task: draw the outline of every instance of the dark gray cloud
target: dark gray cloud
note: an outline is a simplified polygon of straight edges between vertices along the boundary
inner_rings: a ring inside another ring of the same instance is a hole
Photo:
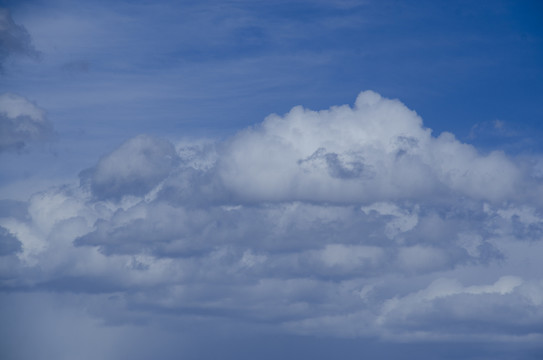
[[[7,59],[12,56],[24,56],[36,59],[39,57],[39,53],[34,47],[30,36],[25,28],[21,25],[15,23],[8,9],[0,8],[0,71],[3,70],[3,67]]]

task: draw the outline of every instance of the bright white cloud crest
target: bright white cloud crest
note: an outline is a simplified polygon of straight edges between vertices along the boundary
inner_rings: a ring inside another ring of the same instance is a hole
[[[241,197],[267,201],[297,200],[343,202],[364,202],[388,199],[406,199],[440,195],[445,195],[449,192],[487,200],[501,200],[510,195],[519,177],[518,170],[502,153],[496,152],[483,157],[471,146],[458,142],[452,134],[443,134],[437,138],[433,137],[430,130],[423,127],[420,117],[397,100],[384,99],[374,92],[366,91],[359,95],[353,108],[345,105],[318,112],[296,107],[283,117],[272,115],[256,128],[247,130],[233,139],[219,165],[221,180]]]
[[[526,202],[525,186],[540,186],[526,170],[498,151],[485,156],[446,133],[435,138],[423,125],[420,117],[397,100],[390,100],[370,91],[361,93],[353,107],[345,105],[318,112],[296,107],[284,116],[272,115],[262,123],[220,143],[173,143],[147,136],[133,138],[81,174],[81,187],[51,189],[30,198],[27,215],[8,211],[0,220],[1,234],[11,245],[2,247],[2,285],[4,289],[44,289],[94,294],[94,315],[127,323],[165,310],[180,319],[222,317],[234,322],[270,323],[284,331],[312,334],[323,333],[339,336],[379,336],[398,340],[491,338],[495,336],[525,341],[541,340],[537,328],[543,324],[542,302],[543,285],[534,273],[542,270],[536,254],[542,250],[543,220],[537,196]],[[100,294],[116,294],[106,301]]]

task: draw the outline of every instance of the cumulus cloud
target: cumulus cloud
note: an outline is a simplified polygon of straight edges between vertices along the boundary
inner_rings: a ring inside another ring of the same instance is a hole
[[[398,101],[385,99],[370,90],[360,94],[353,108],[346,105],[318,112],[296,107],[283,117],[272,115],[259,126],[245,131],[233,139],[219,165],[221,180],[241,197],[257,201],[314,200],[337,202],[371,202],[379,200],[447,196],[453,194],[494,201],[499,201],[510,195],[517,186],[519,171],[503,153],[495,152],[482,156],[472,146],[459,142],[451,133],[444,133],[437,137],[431,136],[431,130],[423,127],[421,117]]]
[[[15,55],[18,56],[25,56],[33,58],[37,58],[39,55],[38,51],[33,47],[31,38],[26,29],[21,25],[15,23],[8,9],[4,9],[0,8],[0,70],[2,70],[4,64],[8,58]]]
[[[25,147],[28,142],[42,140],[46,139],[52,135],[52,126],[45,117],[45,112],[27,99],[21,96],[10,93],[5,93],[0,95],[0,152],[11,150],[20,150]]]
[[[384,98],[373,92],[362,92],[352,107],[346,105],[315,112],[298,106],[283,116],[275,115],[223,142],[172,142],[144,135],[127,141],[81,174],[80,186],[51,189],[32,196],[25,209],[0,213],[3,261],[1,283],[4,291],[44,289],[92,295],[92,314],[115,324],[163,319],[160,314],[169,314],[169,322],[226,320],[232,323],[266,324],[280,331],[348,337],[376,337],[396,341],[469,340],[470,336],[486,341],[501,340],[535,342],[541,340],[543,285],[537,275],[542,269],[537,254],[543,250],[540,179],[533,175],[533,167],[521,164],[500,152],[485,154],[445,133],[435,137],[418,115],[400,102]],[[535,195],[527,197],[525,187],[532,187]]]

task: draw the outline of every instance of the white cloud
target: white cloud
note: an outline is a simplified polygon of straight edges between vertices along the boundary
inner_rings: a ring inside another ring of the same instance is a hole
[[[353,108],[346,105],[317,112],[296,107],[283,117],[271,115],[260,125],[242,132],[230,141],[219,164],[219,175],[227,187],[232,189],[239,197],[251,201],[313,200],[346,203],[361,202],[366,203],[380,200],[448,196],[451,192],[479,199],[498,201],[510,196],[518,186],[519,170],[503,153],[495,152],[485,156],[480,154],[472,146],[458,142],[452,134],[444,133],[436,138],[431,135],[431,130],[424,128],[420,117],[397,100],[385,99],[373,92],[368,91],[360,94]]]
[[[27,212],[4,211],[0,220],[8,250],[2,253],[2,287],[6,291],[46,289],[52,291],[108,295],[92,303],[93,315],[114,323],[128,323],[152,319],[158,323],[189,319],[199,322],[220,318],[233,323],[245,322],[257,327],[264,323],[282,331],[339,336],[375,336],[398,340],[469,338],[516,337],[530,342],[543,320],[539,307],[543,291],[536,274],[542,269],[536,253],[528,247],[541,242],[542,217],[536,202],[526,202],[522,188],[535,180],[503,153],[479,154],[471,145],[463,144],[448,133],[434,138],[418,116],[398,101],[385,99],[372,91],[360,94],[354,107],[342,106],[316,112],[297,107],[283,117],[275,115],[223,142],[184,142],[174,145],[166,140],[143,136],[129,140],[82,174],[80,187],[65,186],[34,195],[28,202]],[[164,321],[163,313],[174,316]]]

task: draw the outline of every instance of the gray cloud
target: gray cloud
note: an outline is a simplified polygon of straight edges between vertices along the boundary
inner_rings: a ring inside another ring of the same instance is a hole
[[[532,168],[498,152],[485,155],[447,133],[434,137],[418,116],[398,101],[381,98],[377,93],[363,92],[353,107],[343,106],[317,112],[297,107],[284,116],[273,116],[223,142],[172,142],[143,135],[132,139],[98,161],[96,166],[82,173],[80,186],[51,189],[32,196],[25,214],[1,212],[0,225],[22,244],[18,249],[3,252],[4,263],[2,288],[7,292],[18,289],[76,293],[91,298],[92,315],[117,324],[157,322],[160,326],[183,327],[185,323],[244,325],[254,329],[270,327],[279,332],[342,337],[377,337],[389,341],[522,341],[533,345],[541,340],[543,285],[537,275],[542,271],[538,255],[543,249],[541,230],[543,226],[541,182]]]
[[[52,125],[45,117],[45,112],[27,99],[19,95],[8,93],[0,94],[0,152],[12,150],[20,150],[26,146],[28,142],[43,140],[50,138],[53,133],[53,129]]]
[[[26,56],[35,59],[39,57],[39,52],[33,47],[31,38],[26,29],[21,25],[15,23],[8,9],[4,9],[0,8],[0,70],[2,70],[7,59],[12,56]]]
[[[115,151],[101,159],[95,168],[82,172],[81,177],[83,182],[90,184],[92,193],[100,199],[111,198],[119,198],[125,195],[143,195],[147,193],[169,174],[176,162],[177,156],[173,145],[167,141],[142,135],[128,141]]]
[[[4,228],[0,226],[0,256],[8,255],[17,252],[21,251],[21,245],[20,241],[8,231]]]

